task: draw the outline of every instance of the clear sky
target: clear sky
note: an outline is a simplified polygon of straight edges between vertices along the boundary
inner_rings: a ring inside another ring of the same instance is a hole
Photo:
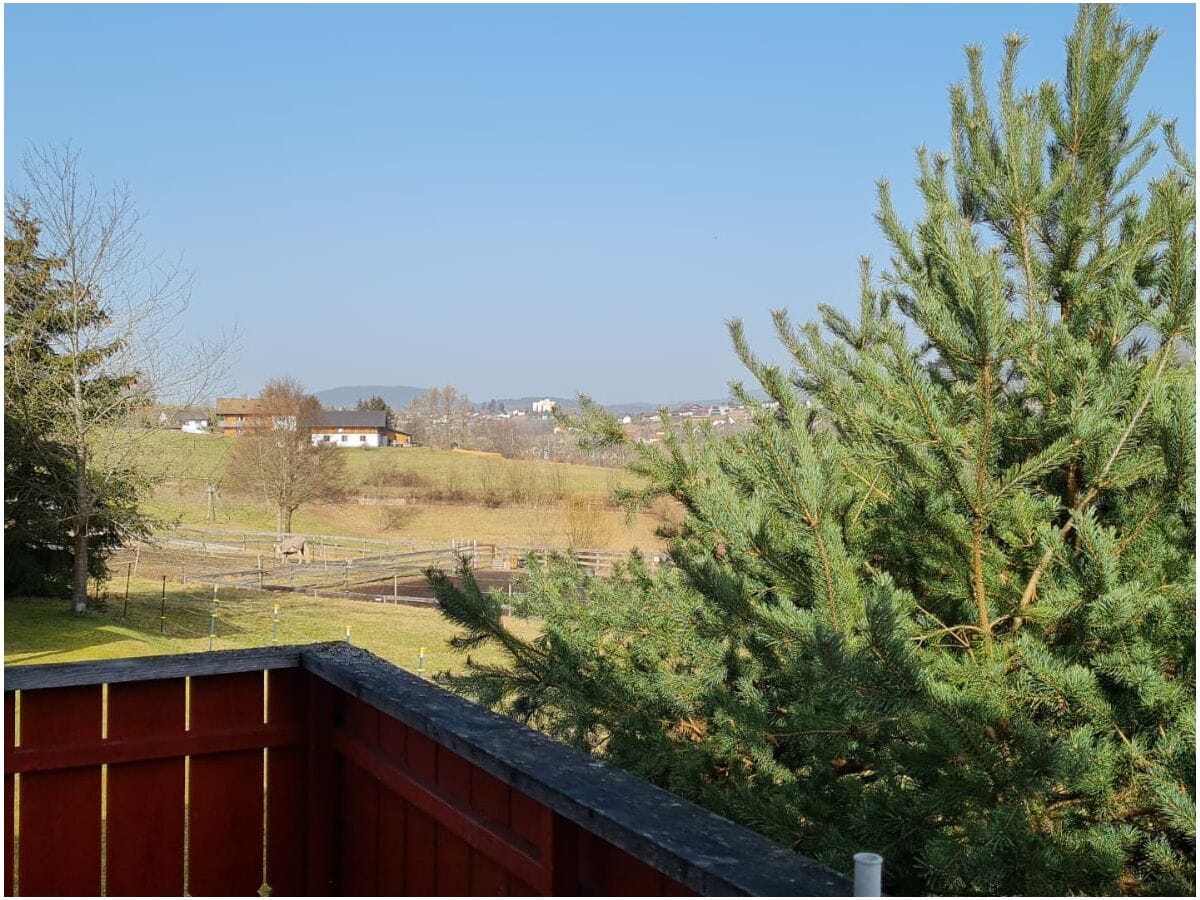
[[[21,153],[28,144],[75,142],[98,181],[125,180],[148,217],[143,228],[150,247],[183,260],[196,277],[186,326],[197,336],[237,326],[244,337],[228,387],[252,393],[270,376],[289,372],[314,390],[347,384],[454,384],[476,399],[585,391],[605,402],[720,397],[740,370],[722,323],[741,315],[757,350],[776,358],[768,310],[785,305],[797,319],[810,318],[817,303],[854,308],[859,255],[885,253],[872,219],[876,179],[893,180],[903,214],[914,216],[914,147],[948,147],[947,86],[963,75],[962,45],[982,42],[994,74],[1004,34],[1017,29],[1031,38],[1021,64],[1025,85],[1059,77],[1074,6],[611,6],[607,7],[159,6],[5,6],[5,180],[16,186]],[[1135,106],[1178,117],[1189,147],[1195,135],[1195,11],[1189,4],[1124,6],[1126,19],[1164,32],[1135,98]]]

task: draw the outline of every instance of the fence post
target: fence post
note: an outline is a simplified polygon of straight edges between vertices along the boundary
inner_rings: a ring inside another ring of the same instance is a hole
[[[854,897],[881,897],[881,874],[883,857],[875,853],[863,852],[854,855],[855,870],[854,879]]]
[[[274,606],[272,628],[272,643],[277,645],[278,641],[278,632],[280,604],[276,603]]]
[[[217,612],[219,602],[217,596],[218,587],[214,583],[213,588],[213,597],[210,615],[210,627],[208,649],[210,652],[213,648],[213,641],[215,636]]]
[[[124,597],[124,604],[122,618],[126,618],[127,614],[131,573],[133,568],[132,564],[127,564],[127,574]]]
[[[398,575],[393,575],[393,597],[398,596]]]
[[[417,671],[419,676],[423,676],[426,648],[422,646],[419,648],[418,663]]]

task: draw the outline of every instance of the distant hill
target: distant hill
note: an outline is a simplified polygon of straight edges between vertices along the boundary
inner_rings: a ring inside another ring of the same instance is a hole
[[[428,392],[430,388],[398,385],[367,385],[365,386],[344,386],[327,389],[316,393],[318,400],[327,408],[347,407],[352,409],[360,399],[365,400],[377,395],[382,397],[393,411],[409,407],[413,399]]]

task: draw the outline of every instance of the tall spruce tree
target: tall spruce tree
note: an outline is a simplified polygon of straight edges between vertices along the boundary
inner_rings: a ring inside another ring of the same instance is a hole
[[[71,592],[76,546],[73,532],[78,462],[56,426],[55,395],[67,380],[67,370],[58,346],[74,324],[64,299],[63,258],[45,255],[40,246],[41,227],[26,203],[16,202],[6,209],[5,260],[5,582],[6,595],[68,596]],[[132,504],[136,502],[136,483],[130,479],[104,478],[93,472],[90,481],[97,490],[83,566],[85,577],[106,578],[106,558],[123,542]]]
[[[1170,126],[1163,129],[1170,154],[1156,153],[1157,116],[1132,122],[1128,103],[1156,39],[1119,21],[1110,6],[1086,6],[1067,41],[1065,80],[1026,93],[1017,89],[1018,37],[1007,38],[997,93],[988,96],[979,48],[968,48],[968,80],[951,91],[951,155],[917,154],[924,212],[912,228],[901,222],[882,184],[878,220],[894,254],[879,280],[864,261],[858,317],[822,307],[821,322],[795,328],[784,312],[774,313],[778,334],[796,365],[791,373],[758,360],[734,321],[732,339],[742,361],[775,403],[759,403],[738,383],[734,391],[753,413],[753,429],[726,439],[687,430],[657,448],[637,447],[643,490],[626,497],[632,503],[668,495],[683,504],[687,519],[670,536],[670,564],[653,573],[636,556],[610,579],[587,579],[569,557],[532,569],[519,602],[544,622],[543,636],[526,642],[504,627],[497,596],[484,595],[466,571],[460,581],[430,573],[445,614],[463,628],[457,646],[499,645],[507,665],[476,665],[446,683],[843,870],[856,850],[880,851],[890,892],[1009,894],[1193,893],[1195,883],[1195,170]],[[622,441],[625,434],[601,409],[585,403],[580,421],[598,442]]]

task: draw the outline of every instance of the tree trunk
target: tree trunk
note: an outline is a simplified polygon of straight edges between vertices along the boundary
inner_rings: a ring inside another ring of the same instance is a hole
[[[73,539],[74,551],[72,585],[72,609],[75,614],[86,613],[87,604],[88,560],[90,495],[86,467],[86,454],[78,454],[76,462],[78,469],[76,476],[76,511],[73,517],[74,535]]]
[[[286,509],[281,509],[283,533],[286,534],[291,534],[291,526],[293,510],[285,508]]]

